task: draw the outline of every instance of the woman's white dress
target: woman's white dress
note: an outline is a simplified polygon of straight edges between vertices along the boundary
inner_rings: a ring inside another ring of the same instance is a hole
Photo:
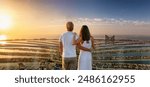
[[[92,56],[91,52],[80,50],[79,58],[78,63],[78,70],[92,70]],[[89,48],[90,49],[92,45],[92,43],[90,39],[88,44],[85,40],[82,45],[82,46],[86,48]]]

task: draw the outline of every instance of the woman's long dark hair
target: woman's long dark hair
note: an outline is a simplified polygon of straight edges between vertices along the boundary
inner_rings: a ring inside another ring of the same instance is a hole
[[[85,42],[89,43],[90,37],[91,36],[90,33],[89,29],[87,25],[83,25],[80,31],[80,36],[82,40],[83,41],[87,41]]]

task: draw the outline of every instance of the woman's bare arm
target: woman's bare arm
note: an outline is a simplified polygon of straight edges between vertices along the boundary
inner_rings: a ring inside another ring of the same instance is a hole
[[[82,41],[80,36],[76,41],[76,35],[78,34],[74,33],[72,44],[73,45],[77,45],[78,48],[82,50],[91,52],[91,50],[82,46],[81,45],[81,41]]]
[[[82,46],[81,47],[81,42],[82,42],[81,38],[79,38],[76,43],[77,43],[77,47],[82,50],[91,52],[91,49],[86,48]]]

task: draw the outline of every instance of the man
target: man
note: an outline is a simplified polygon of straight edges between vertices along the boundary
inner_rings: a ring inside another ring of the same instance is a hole
[[[72,43],[74,34],[73,32],[74,24],[71,22],[67,22],[66,26],[67,30],[67,32],[63,33],[60,37],[59,41],[60,43],[59,49],[62,56],[62,69],[67,70],[76,70],[77,68],[77,60],[76,49],[76,45],[72,45],[74,44]],[[85,51],[90,51],[90,49],[82,47],[83,46],[78,46],[80,50],[81,49]],[[78,38],[78,36],[76,36],[76,41]]]

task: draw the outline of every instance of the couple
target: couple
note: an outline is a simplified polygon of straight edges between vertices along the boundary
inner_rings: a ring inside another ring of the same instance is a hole
[[[59,45],[60,52],[62,56],[62,69],[67,70],[77,70],[75,69],[82,70],[92,70],[92,59],[91,48],[95,49],[94,44],[94,40],[89,31],[88,27],[85,25],[83,25],[80,31],[79,37],[76,33],[73,33],[74,24],[71,22],[67,22],[66,27],[67,28],[67,32],[63,33],[60,37],[59,41],[60,43],[60,47]],[[77,60],[76,49],[76,45],[80,50],[80,51],[78,63],[78,69],[77,66]]]

